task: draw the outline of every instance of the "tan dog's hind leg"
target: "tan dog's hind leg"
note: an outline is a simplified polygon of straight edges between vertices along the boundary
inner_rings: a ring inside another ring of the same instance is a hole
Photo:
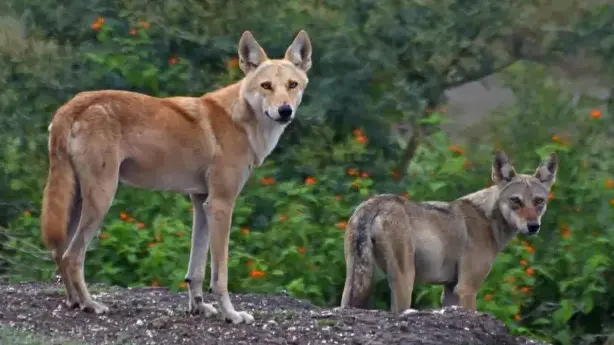
[[[89,152],[83,152],[74,159],[83,199],[80,221],[75,233],[62,259],[67,268],[68,274],[79,299],[81,309],[99,314],[107,312],[108,307],[93,300],[87,288],[84,277],[84,263],[86,249],[97,232],[102,221],[112,202],[118,185],[119,169],[119,160],[117,150],[114,146],[106,147],[87,148]]]
[[[222,313],[226,320],[234,324],[243,322],[248,324],[254,321],[253,316],[246,312],[240,311],[236,311],[231,302],[228,291],[228,261],[229,237],[232,213],[234,202],[224,198],[216,197],[215,193],[211,193],[205,207],[208,221],[210,225],[212,271],[212,290],[218,301]]]
[[[209,248],[209,231],[205,209],[205,203],[207,199],[207,195],[197,194],[189,195],[192,201],[194,211],[193,215],[192,234],[190,257],[187,274],[185,280],[189,286],[189,305],[190,313],[195,314],[203,314],[207,317],[217,314],[217,310],[210,304],[203,302],[202,287]]]
[[[58,267],[62,282],[65,288],[66,294],[66,305],[70,308],[75,308],[79,306],[79,300],[68,272],[68,268],[65,261],[61,259],[67,247],[74,235],[78,226],[81,212],[82,203],[79,188],[76,188],[75,196],[73,198],[72,208],[70,215],[65,242],[60,245],[55,249],[53,251],[52,255],[55,262]]]

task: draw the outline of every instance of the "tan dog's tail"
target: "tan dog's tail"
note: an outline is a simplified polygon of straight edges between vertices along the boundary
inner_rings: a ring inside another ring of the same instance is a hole
[[[49,165],[47,182],[43,193],[41,221],[42,235],[42,239],[47,247],[54,249],[63,244],[66,237],[69,218],[69,213],[74,203],[76,188],[76,181],[71,158],[67,150],[67,143],[72,122],[74,115],[67,112],[68,108],[60,108],[53,121],[48,129],[50,133],[49,142]]]
[[[372,288],[372,279],[374,267],[373,242],[372,234],[374,221],[377,215],[370,214],[361,209],[352,216],[349,221],[346,230],[345,245],[346,279],[340,307],[342,308],[350,307],[367,309],[370,300]]]

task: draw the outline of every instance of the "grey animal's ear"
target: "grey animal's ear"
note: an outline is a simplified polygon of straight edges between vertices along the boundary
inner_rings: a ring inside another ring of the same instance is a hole
[[[512,180],[516,174],[515,170],[504,151],[500,150],[497,150],[494,155],[493,163],[492,168],[492,178],[493,182],[498,183],[504,182],[504,183],[508,182]]]
[[[242,35],[239,42],[238,49],[239,61],[239,65],[242,71],[246,74],[254,70],[261,64],[268,59],[267,55],[258,43],[254,37],[249,31],[245,31]]]
[[[544,184],[549,188],[555,183],[557,173],[559,164],[557,152],[551,152],[545,160],[543,160],[534,173],[534,177]]]
[[[289,61],[296,66],[306,72],[311,68],[312,62],[311,58],[312,52],[312,47],[310,39],[305,30],[301,30],[296,36],[293,42],[286,51],[284,58]]]

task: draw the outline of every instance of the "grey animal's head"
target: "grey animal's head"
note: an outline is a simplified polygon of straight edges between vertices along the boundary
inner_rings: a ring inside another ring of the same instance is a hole
[[[553,152],[538,166],[534,174],[518,174],[505,153],[501,151],[497,151],[494,156],[492,168],[492,179],[499,188],[499,194],[496,205],[508,226],[523,234],[534,235],[539,232],[542,218],[546,211],[549,193],[555,181],[559,164],[557,155]]]

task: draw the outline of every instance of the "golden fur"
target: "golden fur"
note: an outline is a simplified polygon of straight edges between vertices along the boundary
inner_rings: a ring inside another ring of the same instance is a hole
[[[226,319],[234,323],[254,321],[249,313],[235,311],[229,297],[227,287],[227,265],[230,223],[235,200],[249,176],[253,166],[259,166],[275,147],[284,130],[294,117],[308,82],[307,73],[311,66],[311,43],[306,31],[299,32],[281,60],[270,60],[252,35],[247,31],[242,34],[238,47],[239,65],[245,75],[241,81],[199,97],[180,97],[158,98],[133,92],[109,90],[82,92],[58,109],[49,128],[49,171],[42,204],[42,237],[46,245],[53,249],[53,256],[66,289],[67,305],[102,314],[109,309],[91,298],[84,280],[83,266],[86,248],[96,233],[113,200],[119,181],[141,188],[172,191],[189,194],[194,206],[192,244],[186,280],[189,284],[190,308],[192,313],[216,314],[217,310],[210,304],[203,303],[202,290],[207,254],[211,242],[211,288]]]

